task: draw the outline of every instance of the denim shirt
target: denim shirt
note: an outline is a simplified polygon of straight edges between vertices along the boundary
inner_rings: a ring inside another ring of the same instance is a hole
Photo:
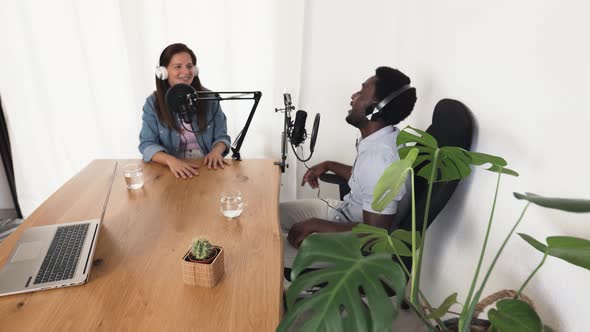
[[[183,158],[185,152],[181,149],[180,142],[180,133],[174,129],[166,126],[159,121],[155,110],[156,96],[153,94],[147,98],[143,107],[142,126],[139,137],[140,141],[138,148],[145,162],[150,162],[155,154],[160,151],[164,152],[178,158]],[[205,101],[207,125],[203,132],[198,132],[199,128],[196,113],[192,119],[192,126],[195,132],[199,146],[204,155],[209,154],[216,142],[223,142],[226,146],[223,156],[227,155],[231,146],[230,137],[227,133],[226,117],[221,108],[218,101]]]

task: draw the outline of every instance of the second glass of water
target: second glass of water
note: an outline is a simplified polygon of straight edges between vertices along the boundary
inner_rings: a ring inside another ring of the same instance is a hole
[[[243,207],[243,203],[241,193],[238,191],[228,191],[221,194],[221,204],[220,209],[224,216],[230,219],[235,218],[241,215]]]
[[[142,188],[144,184],[143,177],[143,170],[141,164],[128,164],[124,166],[124,173],[126,184],[128,189],[137,189]]]

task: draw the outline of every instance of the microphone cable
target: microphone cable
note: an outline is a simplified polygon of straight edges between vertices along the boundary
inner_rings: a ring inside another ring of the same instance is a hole
[[[349,222],[353,222],[346,214],[342,209],[337,208],[333,206],[325,199],[321,197],[320,198],[321,191],[321,187],[318,182],[318,187],[317,198],[324,202],[327,206],[335,211],[341,215]],[[311,171],[311,168],[305,163],[307,162],[303,162],[304,166],[308,169],[307,170]],[[302,150],[303,153],[303,148],[301,148]]]
[[[293,152],[297,159],[298,160],[303,163],[306,167],[308,166],[304,164],[311,159],[313,155],[313,153],[312,151],[307,159],[302,159],[297,153],[293,144],[289,138],[289,142]],[[303,149],[301,145],[299,146],[301,149],[301,153],[303,156]],[[307,137],[307,134],[304,134],[304,141]]]

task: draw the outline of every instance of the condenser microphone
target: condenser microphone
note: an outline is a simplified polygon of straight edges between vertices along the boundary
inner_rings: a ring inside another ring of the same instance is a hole
[[[296,147],[300,145],[304,141],[306,137],[305,123],[306,123],[307,114],[304,110],[300,110],[296,112],[296,116],[290,138],[292,144]]]
[[[192,86],[185,84],[176,84],[168,90],[165,96],[165,101],[170,112],[175,115],[185,123],[189,125],[192,121],[192,116],[196,113],[197,99],[196,90]]]

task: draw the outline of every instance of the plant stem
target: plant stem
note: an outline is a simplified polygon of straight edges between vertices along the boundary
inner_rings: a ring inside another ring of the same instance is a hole
[[[424,247],[426,236],[426,231],[428,224],[428,220],[430,204],[432,189],[436,176],[438,157],[440,151],[441,150],[437,148],[434,153],[431,172],[429,180],[429,183],[425,208],[422,229],[422,234],[420,250],[419,258],[412,275],[415,279],[415,282],[412,286],[419,289],[421,268],[421,264],[423,256],[424,251]],[[414,297],[412,300],[417,302],[417,294],[413,293]],[[414,256],[413,257],[413,264],[415,263]],[[415,231],[413,228],[413,232]]]
[[[409,279],[411,277],[410,273],[403,263],[402,264],[402,260],[397,251],[394,247],[390,244],[396,256],[400,263],[399,265],[401,266],[404,272]],[[431,305],[428,301],[423,293],[419,290],[418,290],[420,298],[421,298],[427,308],[430,312],[434,311],[433,307]],[[439,325],[439,326],[443,328],[447,328],[440,318],[435,319],[435,320]],[[416,314],[422,315],[421,314],[421,313],[416,312]]]
[[[416,214],[415,199],[414,178],[415,176],[413,168],[410,168],[411,176],[411,186],[412,210],[411,208],[412,214],[412,271],[416,272],[417,257],[416,254],[417,247],[416,244]],[[416,273],[412,273],[410,283],[410,301],[416,305],[415,298],[415,292],[416,276],[415,278]]]
[[[523,218],[530,204],[528,201],[522,212],[519,218],[505,239],[496,255],[493,260],[491,265],[488,270],[480,288],[482,291],[488,279],[497,261],[508,241]]]
[[[528,201],[519,218],[505,239],[496,255],[493,260],[486,274],[478,291],[472,300],[471,303],[467,303],[469,310],[466,314],[462,319],[467,319],[469,323],[471,321],[475,305],[478,301],[497,261],[508,241],[514,232],[516,228],[522,220],[530,204]],[[463,326],[464,328],[468,328],[468,324],[467,326]],[[461,325],[461,318],[460,323]]]
[[[428,321],[423,314],[421,309],[419,309],[419,307],[410,302],[409,305],[410,307],[418,317],[429,329],[430,330],[437,331],[437,329],[432,325],[430,321]]]
[[[547,257],[547,253],[545,252],[542,260],[538,266],[537,267],[526,280],[522,286],[520,288],[517,293],[517,298],[520,297],[521,294],[524,289],[532,278],[541,267],[544,263]]]
[[[469,304],[475,288],[485,253],[487,246],[488,241],[495,210],[496,203],[498,194],[501,176],[501,172],[499,171],[494,195],[492,207],[486,231],[484,240],[481,251],[476,268],[465,303],[468,304],[463,307],[462,313],[467,312],[469,308]],[[466,323],[470,323],[469,321]]]
[[[395,249],[394,247],[394,254],[395,254],[397,258],[400,263],[399,265],[400,265],[408,278],[411,278],[410,273],[407,269],[401,258]]]

